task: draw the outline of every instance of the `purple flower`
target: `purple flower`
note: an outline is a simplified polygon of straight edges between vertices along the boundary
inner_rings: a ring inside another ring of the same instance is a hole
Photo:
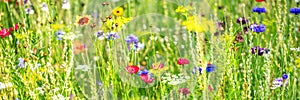
[[[202,68],[200,66],[199,68],[195,67],[194,68],[192,72],[194,74],[198,73],[196,72],[198,68],[198,71],[201,75],[202,73]]]
[[[250,30],[251,30],[258,33],[263,32],[266,30],[266,26],[262,24],[258,25],[256,24],[254,24],[250,26]]]
[[[273,80],[272,84],[271,89],[275,89],[279,87],[282,87],[284,84],[284,82],[287,87],[288,83],[289,82],[285,81],[282,77],[278,78],[277,78]]]
[[[138,72],[139,77],[141,75],[147,75],[148,74],[148,70],[145,69]]]
[[[119,37],[118,33],[114,32],[111,32],[106,35],[106,39],[109,40],[111,39],[114,40],[118,38],[119,38]]]
[[[243,25],[247,23],[249,21],[243,17],[241,18],[239,18],[235,21],[238,23]]]
[[[104,40],[104,36],[105,36],[103,31],[100,31],[96,32],[96,37],[100,40]]]
[[[208,73],[215,71],[216,65],[212,64],[207,64],[206,71]]]
[[[255,12],[260,14],[261,13],[266,13],[266,10],[263,6],[262,8],[258,7],[254,7],[253,9],[252,7],[252,12]]]
[[[133,43],[138,43],[139,41],[137,36],[136,38],[136,36],[132,34],[130,35],[126,38],[126,41],[128,44]]]
[[[178,92],[184,95],[188,95],[190,92],[188,88],[182,88],[178,90]]]
[[[283,74],[282,77],[285,81],[288,77],[288,75],[287,74]]]
[[[300,14],[300,8],[290,8],[290,13],[292,13],[296,15]]]
[[[265,48],[262,48],[258,46],[254,46],[256,47],[251,48],[251,52],[252,54],[256,54],[256,53],[260,56],[261,56],[265,53],[268,54],[270,50]]]
[[[61,31],[57,31],[56,34],[57,40],[62,40],[63,35],[64,37],[65,32]]]
[[[24,59],[23,58],[19,58],[18,61],[19,61],[18,66],[20,68],[24,68],[25,66]]]

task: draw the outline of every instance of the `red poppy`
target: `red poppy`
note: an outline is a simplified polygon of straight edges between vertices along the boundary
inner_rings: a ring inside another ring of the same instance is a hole
[[[181,65],[188,64],[189,64],[189,60],[188,60],[184,58],[179,58],[177,62],[177,64]]]
[[[140,75],[141,80],[142,80],[146,83],[152,83],[155,79],[156,78],[152,78],[150,75],[146,74],[141,74],[143,75]]]
[[[0,29],[0,36],[3,38],[11,34],[10,33],[7,29],[4,28],[3,27],[1,31]]]
[[[10,28],[9,29],[10,32],[18,30],[19,26],[20,25],[16,24],[12,27]]]
[[[257,2],[265,2],[265,0],[254,0]]]
[[[130,73],[130,74],[134,74],[138,72],[139,71],[139,67],[137,66],[135,66],[131,65],[133,66],[128,66],[126,67],[126,71]]]

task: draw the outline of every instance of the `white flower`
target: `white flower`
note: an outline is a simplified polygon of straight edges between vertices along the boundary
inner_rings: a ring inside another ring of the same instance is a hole
[[[53,91],[55,93],[61,89],[59,88],[54,88]]]
[[[45,12],[48,12],[48,5],[45,3],[44,3],[40,6],[42,7],[41,10]]]
[[[90,69],[88,65],[79,65],[74,69],[84,71],[88,71]]]
[[[63,36],[63,38],[69,40],[73,40],[81,36],[82,36],[82,34],[78,34],[78,35],[70,33],[70,34]]]
[[[42,87],[39,87],[35,89],[39,91],[39,94],[44,94],[43,88]]]
[[[26,8],[25,11],[26,14],[34,14],[34,11],[32,7],[28,7],[30,8]]]
[[[100,59],[100,57],[96,56],[94,56],[93,60],[96,61]]]
[[[62,5],[62,9],[68,9],[66,10],[70,9],[70,3],[66,0],[64,0],[63,4]]]
[[[68,98],[63,96],[62,94],[60,94],[52,96],[52,100],[67,100]]]
[[[11,82],[5,83],[0,82],[0,90],[7,88],[9,88],[13,86],[13,84]]]

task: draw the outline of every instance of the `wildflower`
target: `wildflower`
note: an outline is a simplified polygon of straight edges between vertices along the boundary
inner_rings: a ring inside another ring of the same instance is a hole
[[[61,94],[57,94],[59,95],[55,95],[51,97],[52,99],[53,100],[64,100],[69,99],[65,97]]]
[[[45,3],[44,3],[40,6],[42,7],[41,10],[45,12],[48,12],[48,5]]]
[[[35,89],[39,91],[39,94],[44,94],[43,88],[42,87],[39,87]]]
[[[130,50],[130,45],[133,44],[133,48],[135,52],[136,51],[141,49],[145,46],[143,44],[139,42],[138,37],[136,37],[136,36],[132,34],[126,38],[126,41],[128,45],[128,49]]]
[[[262,24],[258,25],[256,24],[254,24],[250,26],[250,30],[251,30],[257,33],[264,32],[266,30],[266,26]]]
[[[61,31],[57,31],[56,34],[57,40],[62,40],[62,39],[65,34],[65,32]]]
[[[34,11],[31,5],[30,7],[25,9],[25,13],[28,14],[34,14]]]
[[[138,43],[139,41],[137,36],[136,38],[136,36],[132,34],[130,35],[126,38],[126,41],[128,44],[133,43]]]
[[[62,24],[52,24],[51,27],[54,31],[56,31],[64,28],[65,26]]]
[[[187,7],[180,6],[174,11],[177,12],[182,13],[186,13],[188,11],[194,9],[190,6],[185,6]]]
[[[265,0],[254,0],[257,2],[265,2]]]
[[[96,84],[99,86],[103,85],[102,84],[102,82],[97,80]]]
[[[210,85],[208,85],[208,88],[211,93],[213,90],[212,86]]]
[[[81,25],[82,26],[87,25],[90,21],[91,17],[89,16],[77,16],[76,21],[76,25]]]
[[[256,53],[260,56],[261,56],[265,53],[268,54],[270,50],[268,49],[262,48],[258,46],[251,48],[251,50],[252,54],[256,54]]]
[[[88,65],[78,65],[75,69],[75,70],[88,71],[90,69]]]
[[[11,34],[10,33],[7,29],[4,28],[3,27],[1,31],[0,29],[0,36],[3,38]]]
[[[85,51],[86,49],[86,44],[81,43],[78,41],[74,42],[73,41],[74,50],[74,54],[78,54]]]
[[[238,34],[235,39],[236,41],[240,42],[244,42],[244,40],[241,33],[238,33]]]
[[[188,88],[182,88],[178,90],[178,92],[184,95],[188,95],[190,92]]]
[[[23,58],[19,58],[18,61],[19,61],[18,66],[20,68],[24,68],[25,66],[25,62]]]
[[[292,13],[296,15],[300,14],[300,8],[290,8],[290,13]]]
[[[156,70],[164,68],[164,64],[160,63],[158,64],[160,65],[154,64],[152,64],[151,68]]]
[[[123,14],[124,10],[122,7],[118,7],[116,8],[112,11],[113,16],[114,15],[117,16],[121,16]]]
[[[193,74],[196,74],[198,71],[201,75],[202,71],[202,68],[198,67],[200,68],[194,67],[194,69],[192,71]]]
[[[145,82],[146,83],[151,83],[156,79],[152,77],[154,75],[150,74],[141,74],[140,76],[141,80]]]
[[[261,13],[266,13],[266,9],[264,7],[260,8],[258,7],[254,7],[253,9],[252,7],[252,12],[255,12],[260,14]]]
[[[116,39],[119,38],[119,36],[117,32],[109,32],[108,34],[107,32],[106,39],[109,40],[111,39],[114,40]]]
[[[188,64],[189,64],[189,60],[184,58],[179,58],[177,62],[177,64],[181,65]]]
[[[243,17],[242,18],[238,18],[236,21],[237,23],[242,24],[242,25],[247,24],[248,20]]]
[[[128,66],[125,68],[127,72],[131,73],[129,74],[134,74],[138,72],[139,71],[139,67],[137,66],[136,66],[130,65],[132,66]]]
[[[96,37],[100,40],[104,40],[105,39],[105,35],[103,31],[100,31],[96,32]]]
[[[286,74],[283,74],[283,76],[279,78],[274,79],[272,83],[271,89],[275,89],[281,87],[285,84],[287,87],[288,83],[287,81],[286,81],[288,77]]]
[[[19,29],[19,25],[17,24],[16,23],[13,27],[9,28],[9,32],[15,31]]]
[[[62,5],[62,9],[66,9],[66,10],[70,9],[70,5],[69,1],[65,0],[64,0]]]
[[[5,83],[0,82],[0,90],[7,88],[9,88],[13,86],[13,84],[11,82]]]
[[[206,67],[206,72],[209,73],[215,71],[216,65],[208,63]]]
[[[25,5],[29,3],[31,1],[29,0],[15,0],[16,4],[17,5],[21,5],[25,4]]]
[[[184,76],[183,74],[173,75],[169,74],[171,73],[167,73],[163,76],[162,77],[162,81],[163,83],[167,83],[171,85],[176,85],[181,84],[187,82],[185,81],[191,78],[188,76]]]
[[[140,70],[138,73],[139,76],[142,75],[148,74],[149,73],[148,70],[144,69],[145,70]]]

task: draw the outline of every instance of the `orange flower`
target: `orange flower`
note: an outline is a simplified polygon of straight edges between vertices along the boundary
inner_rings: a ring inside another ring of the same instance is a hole
[[[74,54],[79,54],[85,51],[86,49],[86,45],[78,41],[74,41],[76,42],[73,42],[74,50]]]

